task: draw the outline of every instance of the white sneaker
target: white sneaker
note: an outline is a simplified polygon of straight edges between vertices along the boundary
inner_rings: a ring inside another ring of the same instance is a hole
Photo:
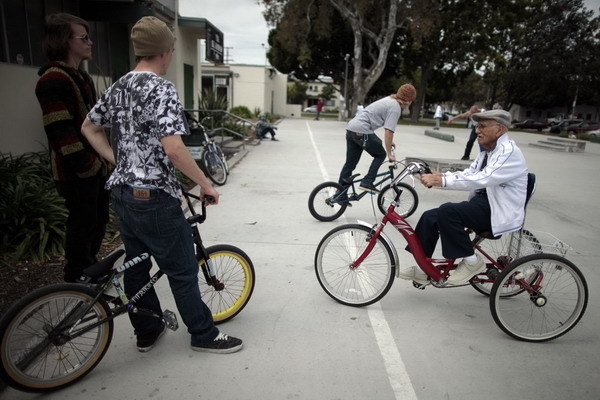
[[[428,281],[428,277],[426,273],[421,270],[418,266],[411,266],[411,267],[400,269],[399,273],[399,277],[403,279],[408,280],[414,281],[420,284],[426,284]]]
[[[460,262],[457,267],[451,274],[447,280],[447,283],[455,285],[464,284],[466,283],[474,276],[485,270],[486,266],[482,258],[477,254],[477,260],[473,262],[468,262],[465,258]]]

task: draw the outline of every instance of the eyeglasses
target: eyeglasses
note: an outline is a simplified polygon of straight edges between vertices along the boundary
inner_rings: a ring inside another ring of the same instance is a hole
[[[484,129],[492,126],[496,126],[501,125],[497,123],[495,124],[481,124],[481,123],[476,125],[476,129]]]
[[[86,43],[90,41],[90,38],[88,34],[84,34],[86,35],[76,36],[72,36],[71,38],[75,39],[79,39]]]

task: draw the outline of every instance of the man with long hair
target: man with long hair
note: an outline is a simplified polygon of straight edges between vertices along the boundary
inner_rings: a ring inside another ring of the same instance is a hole
[[[42,110],[44,127],[48,140],[53,177],[59,194],[64,198],[68,214],[66,225],[64,279],[68,282],[75,282],[81,277],[83,269],[95,263],[97,254],[101,246],[109,216],[109,193],[104,188],[108,171],[107,164],[91,146],[81,132],[81,126],[87,114],[98,98],[91,76],[81,68],[82,61],[92,58],[92,44],[89,34],[89,26],[86,21],[76,16],[64,13],[49,15],[46,20],[46,29],[43,49],[48,61],[41,67],[35,91]]]

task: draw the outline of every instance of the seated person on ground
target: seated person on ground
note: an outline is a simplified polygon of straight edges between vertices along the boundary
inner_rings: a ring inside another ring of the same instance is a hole
[[[270,134],[271,136],[271,140],[275,141],[279,140],[275,138],[275,130],[277,130],[277,127],[269,123],[265,115],[261,114],[258,121],[255,126],[256,132],[256,136],[260,139],[265,139],[268,137],[265,135]]]

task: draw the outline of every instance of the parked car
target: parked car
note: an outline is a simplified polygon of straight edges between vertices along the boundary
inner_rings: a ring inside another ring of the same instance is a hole
[[[583,120],[579,119],[566,119],[550,128],[550,133],[559,133],[567,129],[568,126],[575,125],[583,122]]]
[[[303,113],[316,113],[317,111],[317,107],[315,104],[304,109]],[[324,106],[322,110],[322,112],[326,113],[335,112],[337,111],[334,107]]]
[[[523,129],[536,129],[537,131],[541,131],[549,126],[546,122],[537,121],[533,120],[525,120],[525,121],[514,123],[513,126],[514,128]]]
[[[595,130],[587,132],[590,137],[599,138],[600,138],[600,129],[596,130]]]
[[[582,122],[580,123],[575,125],[571,125],[566,128],[566,131],[570,134],[576,134],[584,132],[587,132],[595,130],[600,129],[600,123]]]

